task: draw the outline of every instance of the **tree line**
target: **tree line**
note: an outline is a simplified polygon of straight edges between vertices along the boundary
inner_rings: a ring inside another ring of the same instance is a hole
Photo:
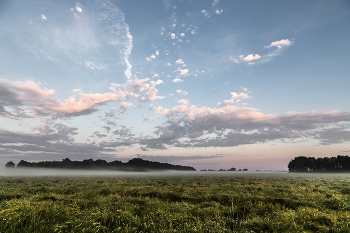
[[[175,165],[167,163],[164,163],[153,161],[144,160],[140,158],[134,158],[125,163],[117,160],[110,162],[100,159],[95,160],[91,159],[87,159],[80,161],[73,161],[68,158],[66,158],[61,161],[48,161],[32,162],[28,162],[22,159],[16,166],[11,160],[4,166],[7,168],[52,168],[75,169],[103,169],[125,171],[136,171],[159,170],[167,170],[190,171],[196,171],[196,169],[189,166]]]
[[[289,172],[350,172],[350,157],[346,155],[339,155],[336,157],[328,157],[318,158],[302,156],[296,157],[289,162],[288,167]]]

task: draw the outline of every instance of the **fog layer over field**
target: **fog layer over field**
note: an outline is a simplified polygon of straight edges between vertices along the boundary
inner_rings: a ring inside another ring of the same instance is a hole
[[[29,169],[24,168],[12,169],[5,169],[0,168],[0,176],[133,176],[166,175],[175,174],[179,175],[184,174],[189,175],[187,174],[192,174],[195,172],[190,172],[168,171],[159,171],[153,172],[155,171],[129,172],[122,171],[100,170],[90,170],[56,169],[37,168],[33,169],[29,168]]]
[[[309,177],[340,178],[350,178],[350,173],[291,173],[284,171],[250,171],[246,172],[240,171],[235,171],[231,172],[227,171],[195,171],[191,172],[185,171],[173,171],[169,170],[165,171],[143,171],[139,172],[123,171],[99,170],[84,170],[62,169],[31,168],[31,169],[22,168],[16,169],[12,169],[0,168],[0,176],[6,177],[14,177],[19,176],[23,177],[54,176],[61,177],[68,176],[82,176],[86,177],[101,176],[118,176],[122,177],[129,176],[139,177],[152,176],[216,176],[250,176],[275,177]]]

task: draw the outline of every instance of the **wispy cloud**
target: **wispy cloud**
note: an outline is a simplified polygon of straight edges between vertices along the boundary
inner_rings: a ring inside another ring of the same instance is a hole
[[[125,22],[125,18],[123,12],[119,10],[119,8],[112,3],[108,1],[108,8],[106,9],[110,10],[104,14],[102,19],[99,19],[103,21],[107,21],[110,23],[115,24],[112,28],[111,32],[113,36],[114,36],[112,42],[111,40],[112,45],[113,43],[117,38],[116,38],[120,33],[120,26],[124,31],[125,35],[121,34],[124,38],[122,42],[124,45],[124,50],[123,55],[126,66],[125,75],[126,76],[128,80],[130,80],[132,76],[132,66],[129,60],[133,47],[133,37],[130,32],[129,25]],[[110,26],[106,25],[108,29]],[[106,3],[102,4],[106,6]]]
[[[177,93],[181,95],[186,95],[189,93],[186,91],[184,91],[180,89],[177,89],[176,92]]]
[[[85,65],[86,69],[95,70],[93,71],[104,69],[104,66],[99,64],[98,65],[90,61],[85,61]]]
[[[210,17],[210,13],[208,11],[204,10],[201,11],[204,16],[208,18]]]
[[[292,45],[293,44],[293,40],[286,39],[282,39],[282,40],[275,41],[270,44],[271,45],[265,46],[263,47],[265,48],[272,49],[272,51],[265,55],[262,61],[262,62],[266,62],[270,61],[273,57],[281,55],[284,49]]]

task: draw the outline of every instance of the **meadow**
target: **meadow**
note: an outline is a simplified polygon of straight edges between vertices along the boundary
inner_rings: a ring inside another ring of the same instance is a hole
[[[269,174],[259,173],[243,174],[238,172],[208,173],[195,172],[192,176],[186,173],[182,174],[145,175],[141,173],[137,175],[99,176],[6,176],[0,177],[0,232],[107,232],[263,232],[350,232],[350,175],[308,175],[283,173],[279,174]]]

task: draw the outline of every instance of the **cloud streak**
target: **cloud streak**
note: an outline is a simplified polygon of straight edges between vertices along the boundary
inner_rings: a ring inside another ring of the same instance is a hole
[[[0,104],[6,111],[11,116],[17,118],[25,117],[32,118],[52,115],[56,117],[65,117],[85,115],[97,111],[96,107],[106,103],[118,100],[124,97],[124,93],[120,91],[114,93],[110,92],[101,94],[87,94],[78,89],[73,90],[73,95],[63,102],[59,100],[55,97],[55,91],[51,89],[46,89],[42,88],[36,83],[32,81],[12,81],[4,79],[0,79]]]
[[[301,112],[299,113],[291,112],[281,115],[264,114],[253,108],[240,108],[232,106],[227,106],[219,108],[200,107],[183,105],[179,105],[169,109],[160,107],[153,108],[156,113],[168,117],[166,124],[159,126],[155,133],[160,136],[141,141],[146,147],[160,149],[164,149],[168,146],[183,147],[228,147],[249,144],[260,143],[264,143],[277,140],[282,142],[300,140],[315,140],[322,144],[350,142],[349,131],[350,112],[340,112],[336,111],[322,112]]]

